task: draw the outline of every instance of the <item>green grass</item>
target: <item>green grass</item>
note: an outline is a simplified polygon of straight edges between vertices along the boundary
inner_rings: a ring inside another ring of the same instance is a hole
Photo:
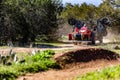
[[[111,50],[114,52],[120,54],[120,50]]]
[[[43,45],[47,45],[58,46],[63,44],[65,43],[59,42],[49,42],[51,43],[47,42],[49,43],[45,42],[36,42],[35,44]]]
[[[6,49],[10,47],[7,46],[0,46],[1,49]]]
[[[120,66],[114,66],[116,67],[111,67],[103,69],[104,70],[94,72],[88,73],[82,76],[77,77],[75,80],[116,80],[120,79]]]
[[[25,58],[30,55],[28,54],[30,53],[23,52],[17,52],[17,54],[16,54],[19,59]]]
[[[100,48],[108,50],[113,51],[119,54],[120,54],[120,49],[115,49],[114,50],[115,46],[119,46],[120,48],[120,43],[104,43],[102,44],[97,44],[97,46],[93,46],[93,48]]]
[[[14,80],[19,74],[17,70],[13,70],[15,69],[12,67],[4,67],[6,66],[2,67],[4,66],[0,67],[0,80],[6,79],[7,80]]]
[[[9,80],[15,80],[18,76],[23,75],[27,73],[34,73],[36,72],[48,70],[50,68],[57,68],[59,67],[54,60],[51,59],[55,53],[53,52],[55,51],[47,50],[42,52],[37,52],[35,55],[29,56],[26,55],[25,60],[25,62],[21,63],[20,62],[16,63],[14,63],[10,66],[1,65],[0,68],[0,80],[4,80],[2,79]]]

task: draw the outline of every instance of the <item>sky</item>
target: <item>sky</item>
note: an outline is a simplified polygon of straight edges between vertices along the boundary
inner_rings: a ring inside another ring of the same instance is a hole
[[[95,4],[93,5],[99,6],[100,3],[102,3],[102,0],[62,0],[63,4],[67,3],[65,2],[75,4],[80,4],[86,2],[88,4]]]

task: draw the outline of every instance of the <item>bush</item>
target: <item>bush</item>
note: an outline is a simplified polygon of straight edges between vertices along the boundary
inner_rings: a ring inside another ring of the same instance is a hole
[[[52,58],[55,53],[55,52],[51,50],[47,50],[42,52],[37,52],[36,54],[31,57],[32,61],[36,62],[37,61],[42,60],[46,60]]]
[[[18,75],[20,75],[18,71],[15,69],[11,67],[2,66],[1,68],[0,66],[0,80],[4,80],[2,79],[9,80],[15,80],[13,79],[17,78]]]
[[[51,60],[51,59],[55,53],[56,52],[49,50],[48,50],[41,52],[37,52],[36,54],[31,56],[27,56],[27,58],[25,58],[25,62],[21,63],[16,63],[18,64],[14,63],[13,65],[9,66],[4,66],[4,65],[0,67],[0,80],[6,79],[7,80],[13,80],[19,76],[20,75],[22,75],[28,73],[32,73],[42,71],[48,70],[50,68],[58,68],[58,66],[55,61]]]

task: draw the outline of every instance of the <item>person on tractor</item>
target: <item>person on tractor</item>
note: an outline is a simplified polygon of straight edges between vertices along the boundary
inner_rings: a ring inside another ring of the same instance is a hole
[[[77,33],[80,28],[81,30],[81,28],[84,24],[82,21],[78,20],[75,24],[73,29],[74,30],[72,31],[77,30]]]
[[[81,34],[79,33],[80,29],[84,26],[84,23],[82,21],[78,20],[75,24],[73,28],[74,39],[76,39],[74,40],[81,38]]]

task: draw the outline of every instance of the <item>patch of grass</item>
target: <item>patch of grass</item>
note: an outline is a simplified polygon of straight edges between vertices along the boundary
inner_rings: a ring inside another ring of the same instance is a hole
[[[88,73],[82,76],[77,77],[75,80],[115,80],[120,79],[120,64],[119,66],[111,67],[103,69],[104,70],[94,72]]]
[[[40,44],[44,45],[48,45],[57,46],[64,44],[65,43],[57,42],[49,42],[51,43],[44,42],[40,43],[42,42],[37,42],[34,44],[37,44],[42,45]]]
[[[120,54],[120,50],[111,50],[114,52]]]
[[[59,50],[53,50],[57,53],[63,53],[74,50],[75,49],[63,49]]]
[[[120,54],[120,49],[115,49],[116,46],[119,46],[120,48],[120,43],[118,42],[113,43],[115,42],[111,43],[107,43],[99,44],[96,46],[92,46],[95,48],[100,48],[112,51],[117,53]]]
[[[6,49],[10,47],[7,46],[0,46],[1,49]]]
[[[17,52],[17,54],[16,54],[19,59],[23,58],[27,58],[25,57],[29,56],[29,54],[25,52]]]
[[[18,75],[19,75],[21,74],[17,71],[19,70],[14,69],[13,66],[1,66],[0,69],[0,80],[15,80],[15,77],[16,79]]]
[[[2,79],[9,80],[13,80],[18,77],[18,76],[23,75],[27,73],[32,73],[42,71],[48,70],[50,68],[58,68],[58,66],[55,61],[51,59],[55,53],[53,53],[55,52],[50,50],[46,50],[42,52],[37,52],[35,55],[29,56],[26,55],[25,60],[24,58],[25,62],[19,63],[21,62],[14,63],[10,66],[6,66],[4,65],[0,66],[0,80],[4,80]]]

